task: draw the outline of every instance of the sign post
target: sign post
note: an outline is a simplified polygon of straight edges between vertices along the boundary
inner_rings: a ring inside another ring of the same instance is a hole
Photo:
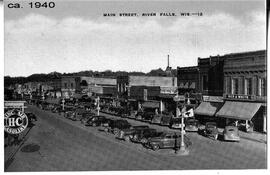
[[[185,131],[184,130],[184,116],[183,114],[185,111],[186,110],[184,106],[183,110],[184,108],[184,112],[182,109],[181,114],[181,143],[180,150],[176,149],[175,152],[176,154],[183,155],[188,155],[189,153],[190,152],[186,149],[184,141],[184,135]],[[180,96],[177,94],[174,98],[174,100],[176,103],[181,100]],[[177,110],[177,104],[176,106],[176,112]],[[188,97],[188,101],[189,103],[189,99]],[[176,114],[177,116],[177,113]]]

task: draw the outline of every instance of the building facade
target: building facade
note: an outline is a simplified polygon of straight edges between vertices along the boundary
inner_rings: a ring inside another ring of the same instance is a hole
[[[224,62],[224,92],[223,96],[225,103],[221,110],[216,114],[219,116],[232,119],[252,121],[254,124],[254,129],[258,131],[266,132],[266,102],[267,94],[266,65],[266,50],[261,50],[259,51],[248,52],[229,54],[225,55],[226,58]]]

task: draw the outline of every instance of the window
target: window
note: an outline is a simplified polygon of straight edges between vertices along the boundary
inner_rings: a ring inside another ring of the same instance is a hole
[[[144,89],[144,100],[147,101],[147,95],[148,97],[147,93],[147,89]]]
[[[231,94],[231,77],[226,77],[225,80],[226,81],[225,84],[225,89],[226,87],[225,91],[227,94]]]
[[[207,75],[203,75],[202,78],[202,84],[203,82],[202,87],[203,85],[203,90],[208,90],[208,79]]]
[[[67,88],[67,83],[64,83],[64,87]]]
[[[259,78],[258,85],[258,95],[261,96],[266,96],[266,79],[264,78]]]
[[[232,94],[238,94],[239,90],[239,83],[237,78],[233,78],[232,81]]]
[[[71,83],[71,89],[73,89],[73,83]]]
[[[245,81],[245,92],[244,90],[245,95],[252,95],[252,79],[250,78],[246,78]]]

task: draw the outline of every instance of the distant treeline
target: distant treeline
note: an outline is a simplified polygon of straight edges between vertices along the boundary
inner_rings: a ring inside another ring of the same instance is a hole
[[[160,68],[158,69],[154,69],[147,73],[141,72],[135,72],[118,71],[114,72],[110,70],[107,70],[102,72],[89,70],[90,71],[83,71],[72,73],[64,73],[54,72],[47,74],[33,74],[27,77],[15,77],[5,76],[4,78],[4,82],[5,86],[9,86],[13,84],[17,83],[21,84],[29,82],[45,82],[50,81],[54,79],[61,78],[61,76],[86,76],[103,77],[107,77],[116,78],[117,76],[126,75],[134,75],[141,76],[145,75],[152,76],[166,76],[166,72]],[[176,70],[173,69],[172,72],[173,75],[176,76]]]

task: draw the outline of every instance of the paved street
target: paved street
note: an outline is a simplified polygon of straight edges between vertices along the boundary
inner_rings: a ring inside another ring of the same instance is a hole
[[[67,171],[72,170],[76,171],[93,170],[163,170],[174,169],[178,170],[183,169],[191,170],[196,169],[249,169],[266,168],[266,144],[243,139],[239,143],[218,141],[211,140],[195,133],[188,133],[187,136],[192,140],[192,145],[189,156],[184,157],[175,155],[172,150],[160,150],[156,152],[144,148],[140,145],[115,139],[113,135],[100,131],[96,128],[83,126],[79,121],[74,122],[63,117],[48,111],[44,111],[34,106],[30,106],[26,109],[36,114],[38,118],[35,126],[30,130],[24,143],[18,147],[18,151],[15,155],[13,160],[8,162],[8,166],[6,166],[6,171]],[[30,144],[37,149],[33,152],[22,151]],[[162,130],[171,130],[166,127],[156,126],[152,127]],[[5,149],[5,155],[12,155],[6,151],[13,151],[16,149]],[[142,124],[142,122],[129,120],[133,124]],[[5,156],[6,164],[9,157]]]

